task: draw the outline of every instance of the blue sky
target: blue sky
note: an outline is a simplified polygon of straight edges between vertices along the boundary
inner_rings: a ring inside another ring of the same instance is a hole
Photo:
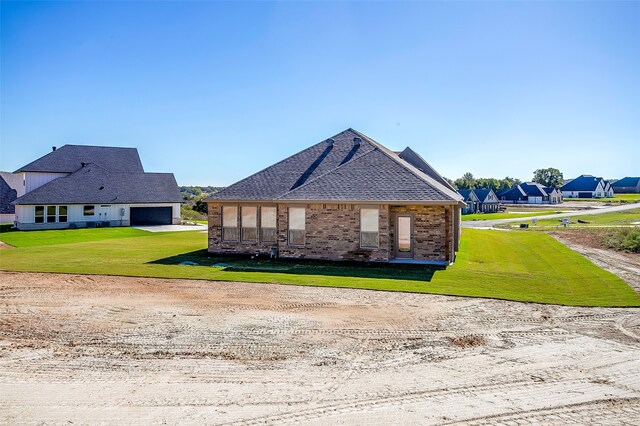
[[[13,170],[65,143],[138,147],[146,171],[173,171],[180,185],[227,185],[351,126],[395,150],[410,145],[446,177],[455,178],[470,170],[476,177],[517,177],[530,180],[534,168],[557,167],[569,178],[584,173],[613,178],[640,173],[640,2],[439,2],[267,3],[172,2],[54,3],[1,2],[0,170]]]

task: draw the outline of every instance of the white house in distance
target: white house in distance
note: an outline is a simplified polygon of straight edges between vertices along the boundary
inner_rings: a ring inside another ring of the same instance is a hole
[[[13,203],[15,207],[15,224],[20,230],[43,229],[56,229],[86,227],[168,224],[179,224],[181,196],[174,176],[170,173],[148,173],[144,171],[137,150],[132,148],[74,145],[65,145],[18,169],[15,173],[22,176],[23,191],[18,191],[18,197]]]
[[[613,197],[614,191],[608,181],[600,177],[596,177],[591,175],[581,175],[563,185],[560,189],[564,198],[602,198]]]

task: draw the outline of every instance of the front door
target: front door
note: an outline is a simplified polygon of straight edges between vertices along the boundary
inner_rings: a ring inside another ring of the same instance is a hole
[[[396,258],[400,258],[409,259],[413,258],[413,254],[414,250],[413,245],[413,221],[411,215],[401,215],[396,216],[396,254],[395,252]]]

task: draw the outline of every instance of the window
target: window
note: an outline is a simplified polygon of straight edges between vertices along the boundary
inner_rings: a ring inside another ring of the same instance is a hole
[[[35,206],[35,223],[44,223],[44,215],[45,207],[43,206]]]
[[[378,248],[379,244],[379,213],[378,209],[364,208],[360,210],[360,246],[364,248]]]
[[[56,206],[47,206],[46,209],[47,213],[46,218],[46,222],[49,223],[55,223],[56,221]]]
[[[83,206],[83,215],[86,216],[94,216],[95,212],[95,206],[93,205],[87,205]]]
[[[222,211],[223,211],[222,224],[222,237],[223,241],[238,241],[239,234],[238,229],[238,206],[223,206]]]
[[[257,207],[253,206],[242,206],[241,211],[242,241],[253,242],[257,241]]]
[[[277,232],[276,226],[277,220],[277,211],[276,207],[261,207],[261,241],[270,242],[276,242]]]
[[[66,206],[59,206],[58,209],[58,222],[62,223],[66,223],[67,221],[67,215],[68,207]]]
[[[303,246],[305,243],[305,207],[289,207],[288,236],[288,241],[289,245],[296,245]]]

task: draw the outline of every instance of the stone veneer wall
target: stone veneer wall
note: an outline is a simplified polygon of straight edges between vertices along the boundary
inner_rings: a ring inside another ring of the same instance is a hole
[[[399,213],[412,213],[414,217],[414,260],[451,261],[453,240],[453,214],[452,207],[440,206],[396,206],[374,205],[332,204],[306,204],[306,231],[305,246],[288,246],[287,235],[288,204],[278,204],[277,242],[222,242],[222,204],[210,202],[208,211],[209,233],[209,253],[245,253],[252,254],[257,252],[268,254],[272,248],[278,248],[280,256],[294,258],[340,260],[387,261],[395,256],[394,232],[395,224],[395,215]],[[360,249],[360,207],[379,208],[379,249]]]

